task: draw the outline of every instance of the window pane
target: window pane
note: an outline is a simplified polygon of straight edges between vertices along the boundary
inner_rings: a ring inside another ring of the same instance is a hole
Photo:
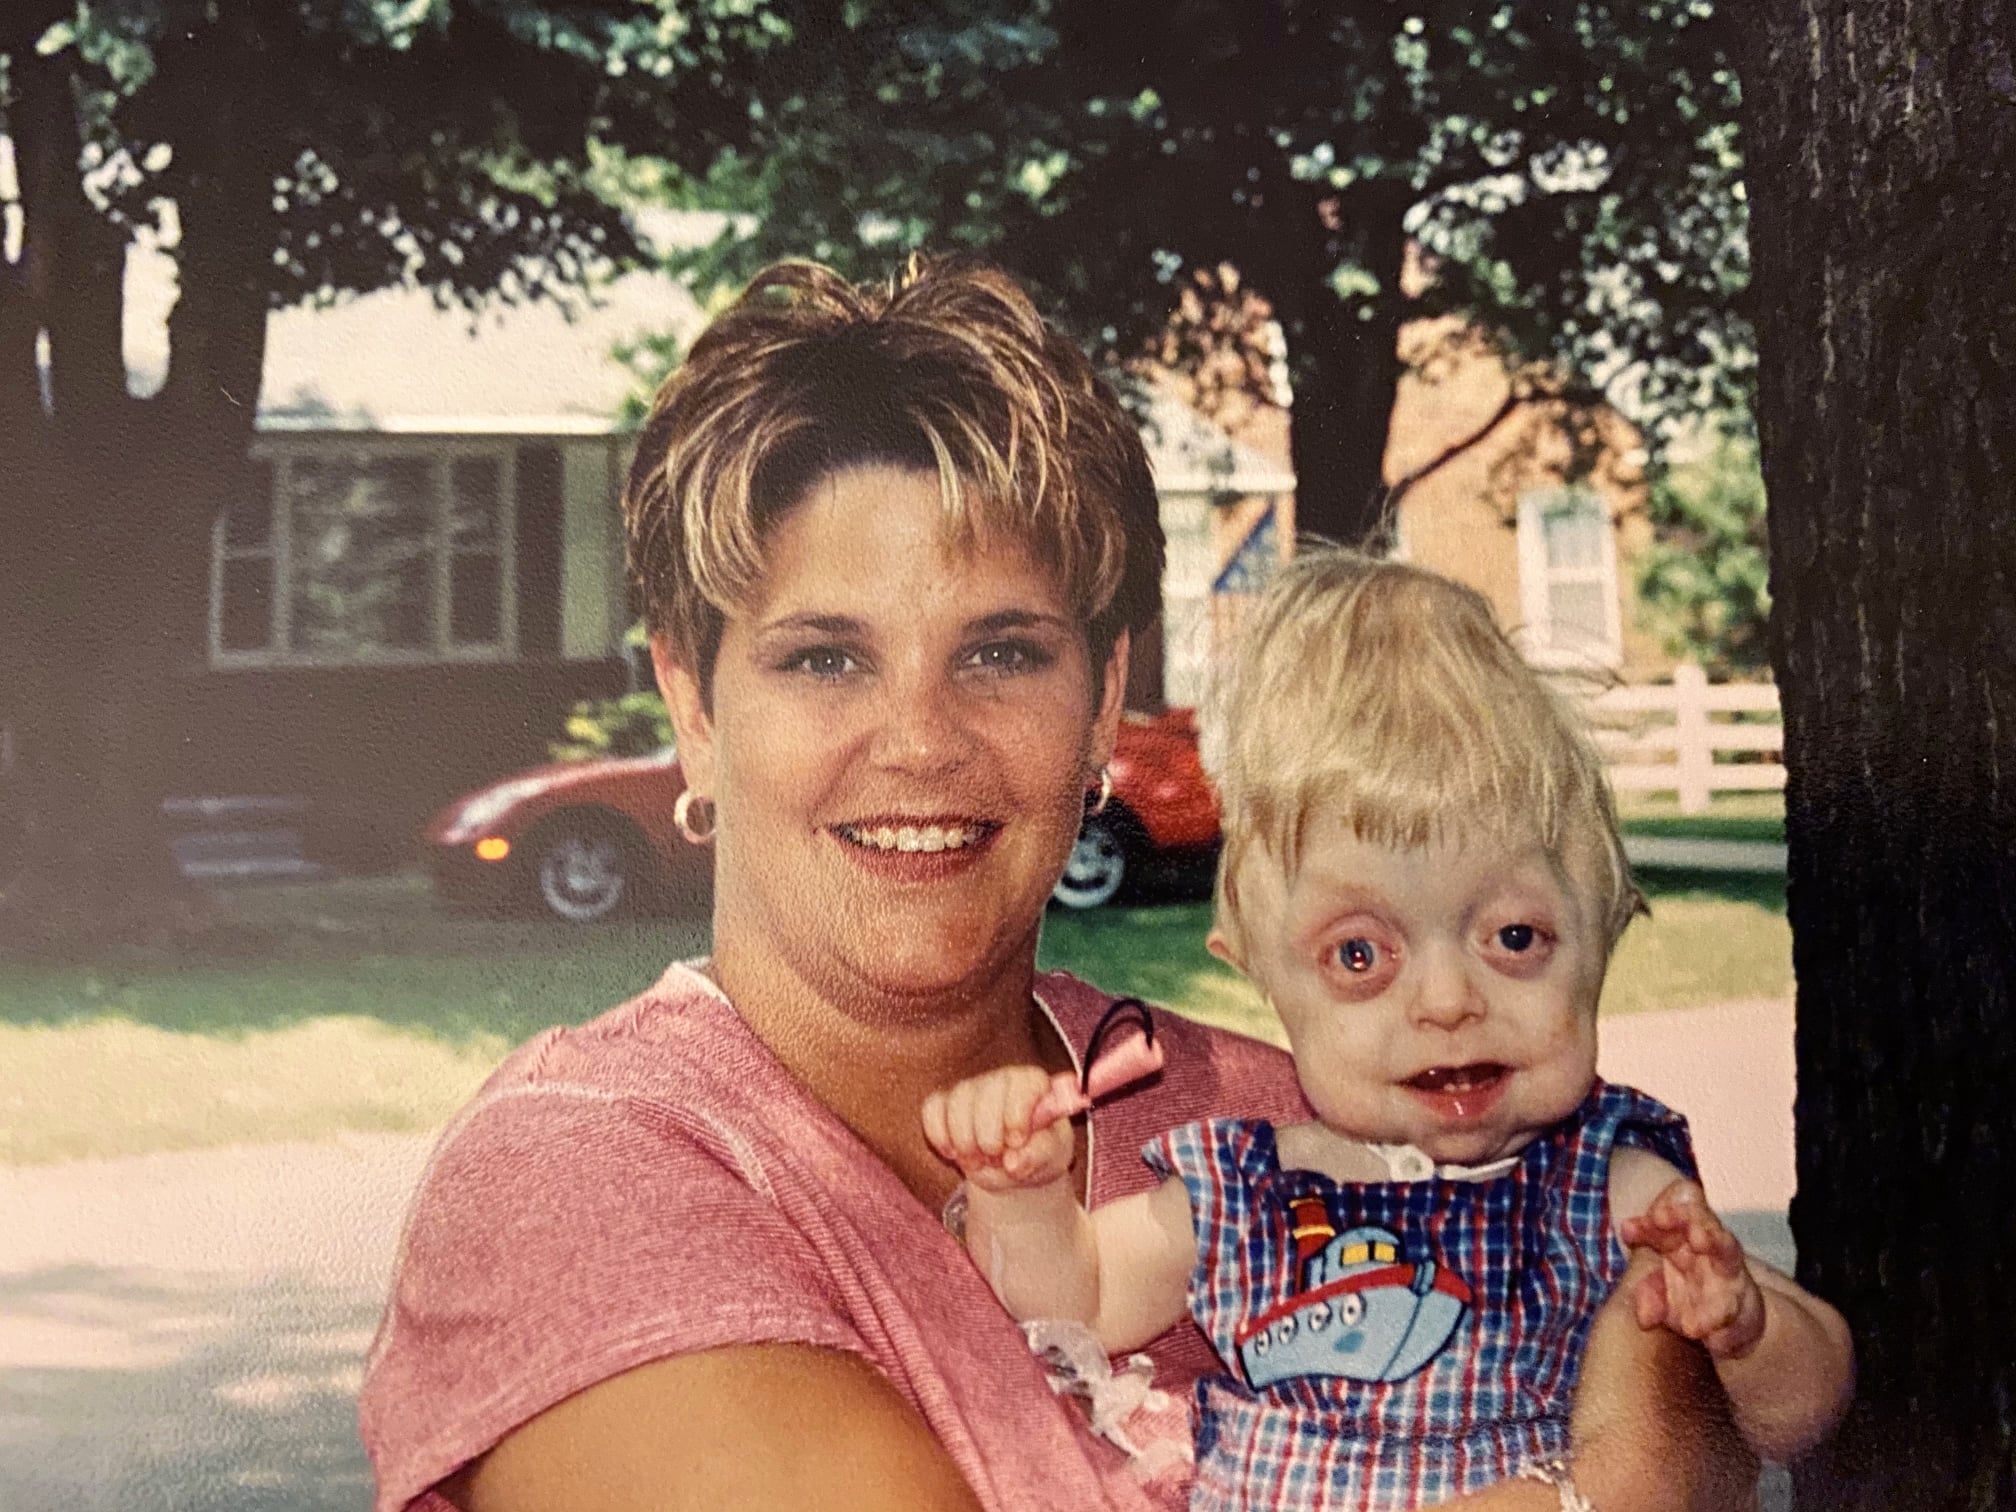
[[[269,556],[227,558],[222,565],[219,632],[220,648],[225,651],[249,651],[265,649],[272,644],[272,562]]]
[[[247,464],[244,489],[227,505],[224,536],[227,549],[236,548],[255,549],[267,546],[271,540],[273,516],[273,468],[271,463],[255,460]]]
[[[299,653],[337,657],[363,655],[374,651],[430,649],[434,643],[434,503],[430,464],[423,456],[360,459],[300,459],[289,470],[288,506],[291,510],[291,620],[293,649]]]
[[[502,484],[501,460],[493,456],[464,456],[453,459],[451,465],[452,495],[452,539],[456,549],[493,551],[498,548]]]
[[[1549,642],[1556,647],[1605,647],[1609,641],[1604,587],[1598,582],[1555,582],[1549,589],[1550,627]]]
[[[1543,511],[1543,528],[1548,566],[1554,569],[1595,568],[1602,565],[1603,532],[1608,528],[1608,521],[1600,505],[1588,495],[1573,495],[1559,503],[1550,505]]]
[[[450,638],[456,646],[486,646],[498,644],[502,638],[501,559],[496,556],[457,552],[451,568]]]

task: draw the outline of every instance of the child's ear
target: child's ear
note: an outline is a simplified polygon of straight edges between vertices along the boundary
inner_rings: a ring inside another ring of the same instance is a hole
[[[1208,953],[1245,975],[1246,968],[1234,942],[1221,927],[1214,925],[1207,934],[1206,946]]]

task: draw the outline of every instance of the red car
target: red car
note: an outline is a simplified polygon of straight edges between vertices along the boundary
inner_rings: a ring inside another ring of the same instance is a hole
[[[1076,909],[1095,908],[1115,899],[1148,863],[1204,861],[1214,856],[1221,839],[1216,801],[1201,768],[1194,717],[1189,709],[1171,709],[1156,717],[1129,713],[1123,719],[1111,764],[1112,795],[1103,813],[1088,816],[1052,895],[1059,904]]]
[[[484,908],[528,907],[570,922],[592,922],[641,908],[705,914],[711,894],[711,852],[685,843],[672,825],[672,805],[684,785],[674,753],[669,748],[645,757],[550,765],[518,773],[458,798],[435,815],[424,831],[428,866],[438,895],[452,903]],[[1115,898],[1146,862],[1202,860],[1214,854],[1219,838],[1216,807],[1199,762],[1194,722],[1186,709],[1157,716],[1126,715],[1111,768],[1113,795],[1105,811],[1088,818],[1052,896],[1067,908],[1094,908]]]

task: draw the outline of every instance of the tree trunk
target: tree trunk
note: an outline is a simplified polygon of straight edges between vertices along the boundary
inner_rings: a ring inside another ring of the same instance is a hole
[[[75,112],[53,111],[24,137],[25,119],[12,123],[17,153],[54,168],[23,206],[28,242],[45,267],[63,270],[3,309],[0,330],[32,342],[37,328],[49,334],[51,414],[39,413],[21,441],[30,463],[7,503],[14,608],[5,616],[10,672],[1,719],[14,729],[16,804],[30,825],[21,875],[6,888],[0,931],[18,943],[160,938],[201,924],[204,900],[176,872],[161,815],[188,706],[183,690],[205,667],[210,522],[243,473],[264,352],[266,262],[274,242],[268,218],[232,207],[266,203],[274,178],[261,141],[223,104],[176,151],[180,293],[170,324],[172,362],[167,388],[151,402],[128,397],[121,345],[125,235],[91,207],[79,183]],[[248,30],[215,29],[208,44],[164,53],[161,66],[222,69],[214,97],[230,100],[222,79],[234,65],[250,68]],[[18,352],[0,350],[0,378],[19,367]]]
[[[1406,241],[1403,220],[1409,194],[1379,185],[1346,199],[1342,207],[1345,236],[1361,250],[1355,260],[1379,282],[1378,292],[1360,305],[1346,305],[1329,282],[1339,260],[1314,208],[1280,238],[1288,248],[1300,242],[1300,255],[1266,259],[1275,271],[1270,296],[1285,315],[1293,390],[1290,443],[1296,481],[1295,530],[1352,545],[1376,545],[1385,527],[1384,459],[1402,367],[1397,344],[1406,306],[1399,287]]]
[[[2016,200],[2016,21],[2006,0],[1762,0],[1743,88],[1761,369],[1759,422],[1769,503],[1774,660],[1785,709],[1790,908],[1798,989],[1798,1193],[1791,1212],[1803,1281],[1841,1307],[1857,1334],[1858,1400],[1838,1441],[1799,1471],[1801,1506],[1850,1509],[1995,1508],[2016,1505],[2016,1311],[2007,1289],[2016,1235],[2016,829],[2016,305],[2008,270],[2008,206]]]

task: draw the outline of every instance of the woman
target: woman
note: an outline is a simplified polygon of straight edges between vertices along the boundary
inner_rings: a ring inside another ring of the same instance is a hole
[[[1114,742],[1132,637],[1152,613],[1163,557],[1152,482],[1138,434],[1074,345],[1046,326],[1014,283],[983,267],[914,265],[887,291],[860,290],[809,264],[772,268],[701,339],[657,399],[625,497],[631,566],[688,783],[680,827],[716,850],[714,953],[586,1027],[551,1031],[515,1053],[445,1136],[418,1194],[361,1404],[383,1512],[593,1507],[1143,1508],[1182,1502],[1181,1472],[1143,1488],[1183,1432],[1180,1411],[1105,1422],[1138,1458],[1087,1433],[1084,1413],[1060,1398],[943,1221],[957,1176],[926,1147],[917,1111],[930,1089],[1009,1061],[1076,1068],[1108,999],[1080,983],[1034,972],[1040,918]],[[1248,1043],[1161,1018],[1166,1072],[1093,1113],[1082,1183],[1101,1202],[1152,1180],[1136,1153],[1150,1135],[1203,1113],[1298,1116],[1300,1097],[1286,1059]],[[1714,1455],[1667,1446],[1660,1393],[1688,1362],[1626,1322],[1593,1345],[1578,1476],[1604,1509],[1681,1505],[1712,1490]],[[1212,1360],[1187,1324],[1150,1348],[1166,1408]],[[1519,1483],[1475,1501],[1512,1512],[1570,1504],[1554,1487]]]

